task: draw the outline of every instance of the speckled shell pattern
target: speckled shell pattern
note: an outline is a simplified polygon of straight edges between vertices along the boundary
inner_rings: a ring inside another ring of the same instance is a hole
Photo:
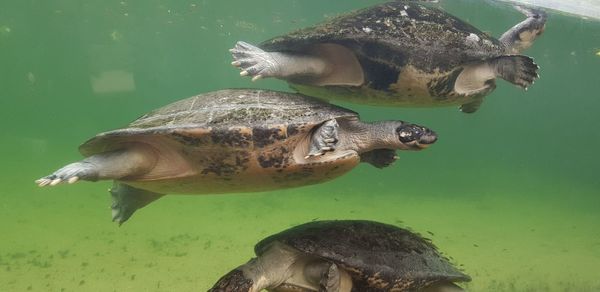
[[[341,221],[317,221],[300,225],[268,237],[259,242],[255,247],[256,254],[261,255],[274,242],[280,242],[292,247],[309,256],[324,259],[332,262],[349,272],[354,281],[353,291],[413,291],[438,281],[470,281],[470,277],[464,274],[454,267],[446,258],[441,255],[430,241],[411,231],[394,226],[371,221],[355,220],[345,220]]]
[[[408,64],[426,72],[431,72],[435,70],[448,71],[459,65],[500,55],[506,50],[499,41],[467,23],[439,9],[419,4],[413,1],[393,1],[340,16],[313,27],[305,28],[264,42],[259,46],[269,51],[303,51],[308,47],[317,43],[337,43],[352,49],[358,56],[365,69],[380,70],[384,68],[397,71]]]

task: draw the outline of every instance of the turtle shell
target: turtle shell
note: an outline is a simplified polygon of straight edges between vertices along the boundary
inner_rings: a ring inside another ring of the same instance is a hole
[[[160,193],[183,193],[196,194],[264,191],[318,183],[332,179],[352,169],[359,161],[356,154],[349,153],[339,157],[332,155],[308,165],[302,158],[313,128],[330,119],[357,119],[357,113],[303,95],[273,91],[249,89],[230,89],[203,94],[172,103],[142,116],[124,128],[99,134],[82,145],[79,151],[86,156],[113,150],[125,149],[139,145],[149,145],[156,154],[157,162],[151,171],[135,177],[127,177],[120,180],[134,187]]]
[[[395,82],[400,70],[409,64],[424,72],[447,72],[462,64],[501,55],[505,49],[499,41],[467,23],[439,9],[419,4],[414,1],[393,1],[360,10],[334,18],[316,26],[302,29],[266,41],[259,46],[268,51],[306,52],[313,45],[321,43],[332,43],[339,44],[351,49],[356,55],[372,88],[385,89],[391,83]]]
[[[172,103],[142,116],[123,128],[98,134],[80,146],[80,152],[86,156],[119,148],[119,144],[135,141],[138,137],[165,138],[179,144],[184,147],[196,146],[200,143],[237,148],[249,148],[265,146],[277,138],[285,138],[310,131],[314,126],[332,118],[347,117],[358,117],[357,113],[304,95],[274,91],[250,89],[227,89],[198,95]]]
[[[430,241],[410,231],[394,226],[371,221],[351,220],[339,221],[317,221],[297,226],[266,238],[259,242],[255,247],[255,253],[259,255],[263,254],[273,242],[280,242],[296,249],[303,253],[333,262],[350,273],[354,281],[354,291],[371,291],[368,289],[381,289],[387,291],[394,288],[400,291],[419,289],[439,281],[470,281],[470,277],[457,269],[445,258],[438,251]]]

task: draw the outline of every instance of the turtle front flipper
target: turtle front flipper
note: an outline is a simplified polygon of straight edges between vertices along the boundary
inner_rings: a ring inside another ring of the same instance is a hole
[[[113,202],[111,206],[112,212],[112,220],[116,222],[120,225],[129,219],[135,211],[145,206],[163,196],[164,194],[157,193],[132,187],[126,184],[114,182],[113,187],[109,190],[111,194]]]
[[[340,291],[341,277],[339,269],[336,264],[331,263],[329,267],[323,274],[319,282],[319,292],[336,292]]]
[[[309,283],[313,283],[317,287],[319,292],[330,292],[351,291],[353,285],[351,277],[349,276],[347,272],[340,268],[333,262],[319,260],[308,263],[304,268],[304,277]]]
[[[483,102],[484,97],[479,97],[467,103],[461,105],[460,107],[460,111],[464,113],[473,113],[477,111],[480,107]]]
[[[396,150],[390,149],[376,149],[360,154],[361,162],[365,162],[370,164],[377,168],[382,168],[390,166],[399,158],[396,154]]]
[[[514,26],[503,34],[500,38],[501,43],[503,43],[506,48],[506,53],[511,54],[519,54],[531,46],[537,37],[542,34],[545,28],[545,24],[547,17],[545,12],[541,10],[519,6],[514,7],[528,17],[528,18]]]
[[[305,158],[306,159],[311,157],[323,155],[328,151],[334,151],[337,143],[339,140],[338,134],[339,126],[336,120],[332,119],[322,124],[313,134],[309,148],[309,151]]]

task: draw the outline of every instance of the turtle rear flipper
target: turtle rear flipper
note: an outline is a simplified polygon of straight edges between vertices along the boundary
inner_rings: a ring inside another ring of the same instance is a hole
[[[112,211],[112,220],[116,222],[120,225],[129,219],[135,211],[164,196],[164,194],[157,193],[140,189],[118,182],[114,182],[113,187],[109,190],[113,200],[111,207]]]
[[[491,59],[489,62],[492,66],[496,75],[501,78],[526,90],[539,76],[537,73],[539,67],[531,57],[520,55],[507,55],[505,56],[501,56]]]
[[[518,54],[531,47],[536,38],[543,33],[547,16],[545,12],[541,10],[520,6],[515,6],[515,8],[524,14],[528,18],[514,26],[507,31],[500,37],[500,41],[506,48],[506,53],[514,54]]]
[[[364,73],[358,59],[351,50],[336,44],[320,44],[312,46],[308,52],[303,53],[281,52],[267,52],[260,48],[245,42],[239,41],[230,51],[234,60],[231,65],[241,68],[240,76],[251,76],[253,81],[263,78],[272,77],[290,81],[297,83],[317,86],[332,85],[360,86],[364,81]]]

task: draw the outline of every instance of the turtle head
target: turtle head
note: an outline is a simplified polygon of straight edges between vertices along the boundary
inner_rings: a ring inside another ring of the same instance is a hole
[[[401,124],[394,129],[396,133],[400,144],[400,149],[411,150],[419,150],[423,149],[436,142],[437,138],[437,134],[433,131],[425,127],[414,124],[407,123],[402,121]]]

